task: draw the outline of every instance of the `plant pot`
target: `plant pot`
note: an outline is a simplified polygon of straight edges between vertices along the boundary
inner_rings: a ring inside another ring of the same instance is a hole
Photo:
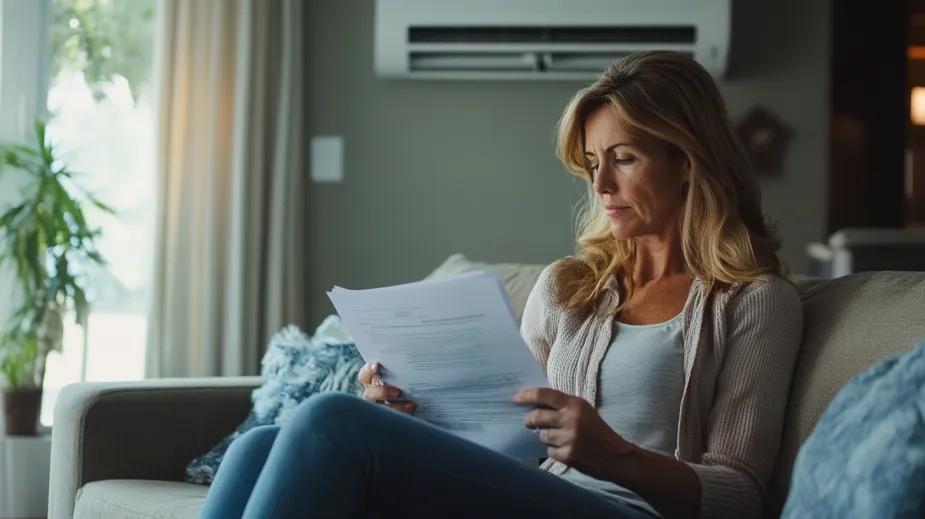
[[[3,403],[6,435],[22,435],[33,436],[37,434],[37,430],[42,398],[42,388],[37,388],[11,390],[7,389],[3,390]]]

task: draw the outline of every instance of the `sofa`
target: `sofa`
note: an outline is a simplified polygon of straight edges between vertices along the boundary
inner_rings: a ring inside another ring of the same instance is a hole
[[[233,430],[250,410],[250,391],[260,383],[259,377],[237,378],[165,379],[128,383],[88,383],[72,385],[63,391],[56,407],[53,435],[49,508],[50,519],[81,518],[197,518],[208,487],[183,483],[185,465]],[[805,315],[804,337],[790,392],[778,461],[768,489],[766,517],[778,517],[787,495],[795,455],[829,402],[849,379],[877,361],[906,350],[925,337],[925,272],[865,272],[831,280],[797,280]],[[522,292],[528,284],[509,263],[501,275],[509,289]],[[521,271],[534,278],[540,269],[526,265]],[[523,304],[523,293],[511,293],[514,304]]]

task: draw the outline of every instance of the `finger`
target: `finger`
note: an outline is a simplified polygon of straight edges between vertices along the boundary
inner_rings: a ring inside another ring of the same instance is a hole
[[[543,428],[537,430],[539,440],[551,447],[559,447],[564,444],[565,436],[560,429],[547,429]]]
[[[547,456],[560,462],[570,466],[575,463],[574,456],[574,452],[571,446],[567,445],[555,445],[557,446],[550,445],[547,449]]]
[[[394,400],[401,396],[402,393],[400,389],[392,386],[367,386],[363,393],[363,399],[371,401],[379,401]]]
[[[543,409],[535,409],[525,415],[523,422],[525,426],[532,429],[541,428],[557,428],[561,426],[561,415],[557,410]]]
[[[377,361],[373,361],[363,365],[358,375],[358,379],[362,385],[366,386],[375,385],[380,385],[382,368],[381,364]]]
[[[558,409],[565,406],[571,397],[567,394],[560,391],[549,388],[527,388],[519,391],[515,394],[513,400],[516,404],[525,405],[531,405],[550,408],[551,409]]]
[[[374,372],[373,367],[373,363],[365,363],[361,368],[358,373],[357,377],[359,382],[364,386],[368,386],[372,385],[372,379]]]
[[[369,397],[366,399],[375,401],[396,400],[402,395],[401,390],[392,386],[369,386],[364,391],[364,398]]]
[[[416,408],[416,404],[411,401],[400,401],[396,402],[389,402],[387,405],[392,408],[404,413],[408,414],[412,414]]]

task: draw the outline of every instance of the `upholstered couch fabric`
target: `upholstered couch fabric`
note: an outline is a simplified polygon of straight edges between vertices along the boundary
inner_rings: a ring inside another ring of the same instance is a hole
[[[207,450],[236,426],[250,410],[250,392],[261,382],[259,377],[228,378],[166,379],[126,383],[87,383],[68,386],[62,391],[55,409],[55,424],[53,429],[49,494],[49,518],[72,518],[78,490],[95,481],[134,479],[182,481],[186,464],[195,456]],[[167,518],[176,516],[161,514],[147,517]]]
[[[116,384],[75,386],[64,392],[57,409],[52,451],[52,484],[50,502],[50,519],[71,518],[76,498],[80,510],[108,510],[107,515],[93,517],[143,517],[172,518],[189,517],[193,489],[165,484],[148,494],[164,506],[149,504],[147,513],[124,505],[133,502],[138,483],[111,481],[129,479],[182,480],[184,464],[234,428],[250,408],[249,391],[259,383],[259,377],[236,382],[222,379],[188,381],[146,382],[128,386]],[[798,283],[804,307],[804,340],[793,381],[779,458],[771,486],[767,517],[776,517],[787,495],[793,461],[799,447],[809,435],[823,410],[846,382],[873,363],[905,350],[925,336],[925,273],[897,272],[872,272],[831,280],[811,280]],[[509,274],[528,291],[532,284],[528,275],[513,270]],[[511,295],[515,313],[522,313],[522,301]],[[445,264],[446,268],[471,268],[460,264]],[[125,508],[123,516],[113,510]]]
[[[831,280],[806,281],[798,283],[804,307],[804,338],[792,382],[780,451],[770,489],[769,517],[774,517],[779,514],[787,495],[794,460],[800,447],[810,434],[823,411],[842,387],[857,374],[879,361],[909,349],[925,336],[925,273],[905,272],[866,272]]]
[[[202,485],[167,481],[120,479],[99,481],[86,484],[78,491],[74,515],[74,519],[146,519],[151,518],[198,519],[208,488]]]

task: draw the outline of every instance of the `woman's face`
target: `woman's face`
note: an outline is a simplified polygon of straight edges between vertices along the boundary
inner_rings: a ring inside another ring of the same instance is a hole
[[[593,175],[593,188],[600,198],[611,223],[611,232],[616,239],[622,240],[651,235],[664,236],[676,229],[683,201],[683,183],[687,177],[686,161],[681,157],[670,156],[664,146],[654,141],[641,140],[632,138],[611,107],[605,105],[593,112],[586,121],[584,126],[585,146],[585,155]]]

